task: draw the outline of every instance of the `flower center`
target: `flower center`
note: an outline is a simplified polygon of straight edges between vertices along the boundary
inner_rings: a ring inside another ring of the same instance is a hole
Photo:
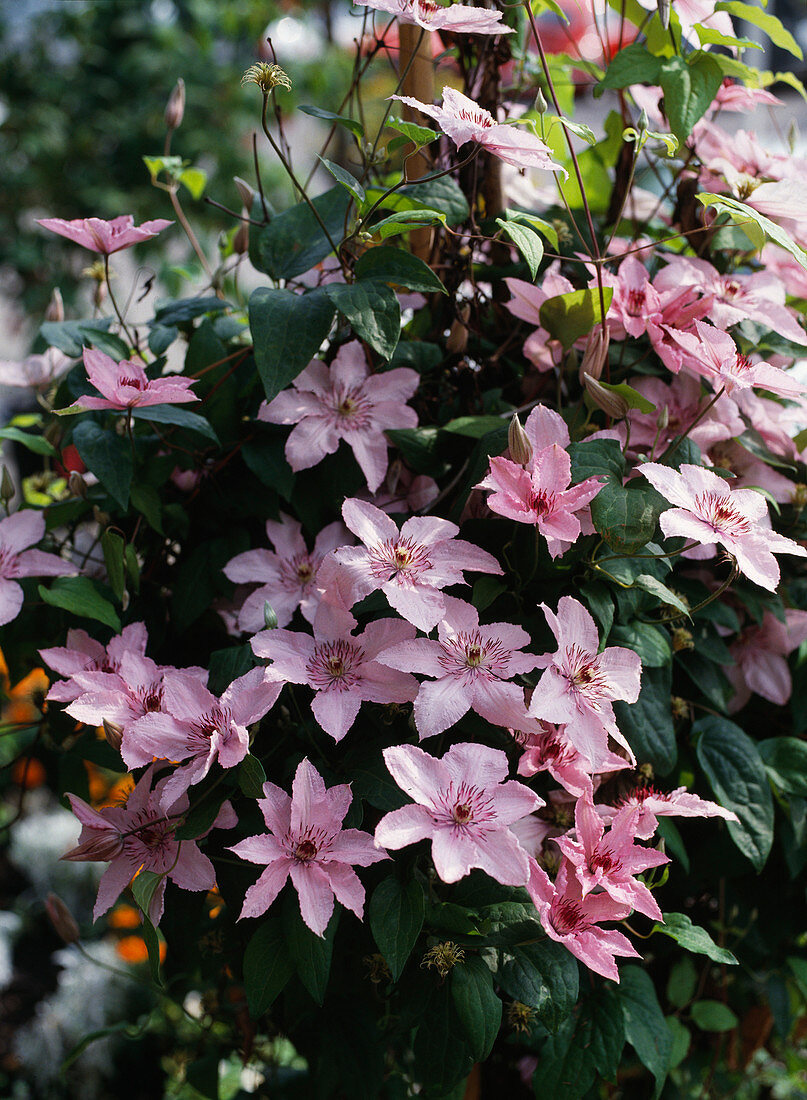
[[[464,825],[469,823],[473,818],[473,811],[472,806],[468,803],[458,803],[453,810],[453,816],[455,821],[459,824]]]
[[[342,639],[336,641],[324,643],[317,646],[306,667],[309,679],[309,684],[317,690],[328,690],[345,691],[354,686],[361,679],[361,667],[364,660],[364,651],[356,644],[348,640]]]
[[[713,527],[716,533],[726,534],[736,538],[751,533],[751,522],[741,514],[731,500],[729,495],[713,491],[699,494],[695,499],[696,507],[702,518]]]
[[[119,385],[125,385],[136,389],[142,392],[148,387],[148,380],[137,377],[133,377],[125,375],[121,375],[119,378]]]
[[[641,315],[644,310],[646,299],[646,293],[644,289],[630,289],[627,294],[626,306],[626,310],[629,315],[636,317]]]
[[[394,577],[400,583],[411,585],[416,584],[419,574],[432,568],[432,564],[427,555],[426,548],[409,538],[399,538],[389,539],[369,550],[369,564],[374,577],[382,583]]]
[[[560,935],[569,935],[573,933],[583,931],[589,927],[583,916],[581,908],[577,903],[567,898],[563,898],[552,905],[550,913],[550,920],[556,932]]]
[[[7,548],[0,546],[0,577],[9,579],[17,576],[17,561],[18,555]]]
[[[562,670],[566,677],[571,691],[585,698],[586,705],[594,709],[600,709],[601,701],[609,698],[608,681],[600,668],[597,656],[582,650],[578,645],[567,648],[564,652],[564,662],[565,666]]]
[[[608,847],[603,848],[598,848],[592,855],[589,862],[589,869],[593,874],[598,870],[602,871],[606,874],[613,873],[621,869],[622,863]]]
[[[556,511],[556,504],[557,498],[555,493],[545,489],[541,489],[536,492],[532,491],[529,496],[529,503],[530,509],[536,513],[539,517],[551,514]]]
[[[308,862],[314,859],[317,854],[317,848],[313,841],[309,839],[305,839],[296,845],[294,853],[295,858],[302,862]]]
[[[457,118],[478,127],[485,128],[491,128],[496,124],[492,115],[488,112],[480,108],[474,111],[467,108],[460,108],[456,113]]]
[[[483,635],[479,629],[475,631],[460,631],[452,638],[440,642],[441,651],[438,657],[440,665],[449,675],[464,677],[470,682],[482,675],[487,679],[506,679],[511,651],[504,646],[500,640],[490,635]]]
[[[455,787],[453,780],[440,795],[434,805],[434,819],[436,823],[465,829],[472,826],[475,832],[486,832],[488,826],[495,824],[496,816],[492,800],[487,794],[485,790],[464,782]]]

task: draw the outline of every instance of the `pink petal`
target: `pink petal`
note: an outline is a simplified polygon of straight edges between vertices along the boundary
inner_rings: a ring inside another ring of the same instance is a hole
[[[409,805],[388,813],[382,818],[375,830],[375,844],[386,849],[397,850],[416,843],[433,835],[435,827],[431,813],[423,805]]]
[[[437,759],[416,746],[402,745],[384,749],[383,755],[388,770],[399,787],[416,802],[425,807],[431,807],[439,800],[441,792],[450,784],[452,773],[443,761]]]
[[[334,907],[334,892],[330,884],[328,876],[324,869],[314,862],[308,863],[292,862],[289,871],[294,886],[299,896],[301,916],[306,925],[317,935],[323,938]]]
[[[261,874],[255,884],[246,891],[244,902],[239,919],[259,916],[267,910],[276,899],[287,879],[292,861],[287,857],[268,866]]]
[[[434,736],[455,725],[471,707],[471,694],[460,679],[445,676],[443,679],[422,683],[414,707],[414,719],[421,739]]]

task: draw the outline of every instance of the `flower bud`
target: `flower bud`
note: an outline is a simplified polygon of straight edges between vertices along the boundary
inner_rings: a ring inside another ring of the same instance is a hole
[[[669,407],[666,403],[659,412],[657,419],[657,426],[660,431],[665,431],[669,425]]]
[[[93,516],[96,522],[102,527],[107,527],[110,522],[110,515],[97,507],[99,506],[95,505],[93,507]]]
[[[637,124],[637,128],[640,133],[647,133],[649,129],[649,121],[647,113],[644,107],[642,107]]]
[[[120,752],[122,741],[122,734],[123,730],[121,726],[104,718],[102,724],[106,739],[110,745],[115,751]]]
[[[2,469],[2,474],[0,477],[0,499],[6,508],[16,492],[13,480],[7,467],[3,464]]]
[[[252,207],[255,197],[259,194],[246,181],[236,175],[233,179],[243,206],[249,211]]]
[[[60,289],[57,286],[53,291],[49,302],[45,312],[45,320],[49,322],[55,322],[60,323],[64,321],[65,317],[63,300]]]
[[[77,943],[80,937],[78,925],[70,910],[64,901],[54,893],[49,893],[45,903],[46,913],[54,929],[65,944]]]
[[[248,251],[249,243],[249,221],[243,220],[238,227],[236,232],[233,237],[233,251],[240,256]],[[243,212],[245,218],[249,216],[248,210],[244,209]]]
[[[68,479],[68,486],[72,495],[80,498],[86,500],[88,492],[88,488],[85,480],[79,471],[74,470],[70,472]]]
[[[688,630],[682,627],[678,627],[672,630],[672,647],[674,652],[679,652],[685,650],[689,650],[694,648],[694,641],[692,633]]]
[[[169,98],[165,111],[165,123],[168,130],[171,131],[176,130],[181,124],[183,119],[185,106],[185,87],[183,78],[179,78]]]
[[[87,831],[91,834],[89,838],[62,856],[61,860],[78,862],[83,861],[95,862],[99,861],[108,862],[116,858],[123,851],[123,839],[121,835],[111,829],[88,829]]]
[[[587,374],[583,374],[583,382],[585,387],[594,403],[610,417],[617,420],[622,419],[627,415],[629,408],[627,401],[619,394],[608,389],[598,381]]]
[[[601,377],[608,354],[610,339],[610,331],[598,324],[589,335],[580,368],[580,381],[585,384],[584,374],[595,380]]]
[[[663,28],[666,30],[669,28],[671,7],[671,0],[657,0],[657,7],[659,18]]]
[[[278,626],[278,615],[268,601],[264,601],[263,616],[266,629],[276,629]]]
[[[533,448],[527,435],[516,414],[514,414],[508,429],[508,445],[512,461],[524,467],[531,459],[533,454]]]
[[[538,88],[534,101],[533,107],[537,114],[544,114],[547,110],[547,102],[543,94],[542,90]]]

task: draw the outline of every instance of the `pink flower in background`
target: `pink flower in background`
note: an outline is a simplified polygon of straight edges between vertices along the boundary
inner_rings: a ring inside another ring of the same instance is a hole
[[[540,720],[566,725],[566,737],[591,761],[598,760],[607,747],[605,734],[609,735],[626,749],[634,762],[632,749],[617,727],[612,704],[617,699],[633,703],[639,697],[641,662],[637,654],[623,647],[608,647],[599,653],[599,637],[593,618],[580,602],[568,595],[559,600],[557,615],[544,604],[540,605],[559,645],[557,652],[541,659],[546,669],[533,693],[528,713]]]
[[[683,366],[708,380],[715,389],[724,388],[727,395],[732,396],[736,390],[758,387],[783,396],[797,396],[805,393],[805,385],[780,368],[765,362],[752,362],[748,355],[740,353],[731,336],[715,327],[696,320],[694,324],[694,332],[670,332],[671,337],[683,351]]]
[[[144,623],[135,623],[127,626],[105,647],[80,629],[70,629],[67,633],[66,646],[39,650],[41,658],[57,674],[68,679],[54,683],[47,696],[48,701],[71,702],[85,691],[73,678],[76,673],[95,671],[117,673],[120,669],[120,662],[125,653],[132,652],[141,657],[145,655],[147,632]]]
[[[593,790],[593,775],[602,773],[621,770],[630,766],[628,761],[604,748],[591,761],[576,748],[571,738],[567,735],[565,726],[558,726],[545,721],[537,721],[537,731],[513,730],[514,735],[524,751],[518,766],[518,774],[528,777],[545,770],[571,794],[577,798]]]
[[[438,640],[419,638],[403,642],[386,650],[379,658],[382,664],[406,672],[413,672],[436,678],[421,684],[414,706],[415,723],[421,739],[433,736],[455,725],[470,708],[494,725],[507,725],[518,722],[525,714],[523,687],[511,681],[513,677],[534,670],[540,658],[520,651],[531,642],[529,635],[519,626],[503,623],[480,626],[478,610],[464,602],[447,596],[445,617],[438,625]]]
[[[454,33],[467,33],[492,35],[513,33],[513,29],[501,23],[503,15],[501,11],[454,3],[444,6],[429,0],[354,0],[354,4],[395,15],[400,23],[414,24],[428,31],[448,30]]]
[[[543,273],[541,287],[510,276],[504,280],[512,296],[505,306],[514,316],[534,326],[536,331],[529,336],[523,347],[524,356],[541,372],[551,370],[560,363],[565,353],[557,341],[551,341],[549,334],[540,323],[540,307],[549,298],[573,291],[575,286],[560,273],[560,261],[554,260]]]
[[[615,956],[639,958],[641,957],[626,937],[618,931],[600,927],[600,922],[621,920],[630,914],[630,906],[615,900],[605,893],[583,895],[582,888],[568,861],[564,860],[553,885],[546,873],[534,860],[530,860],[530,875],[527,887],[545,930],[550,937],[563,945],[590,969],[606,978],[620,982]]]
[[[346,547],[335,551],[323,564],[319,576],[320,583],[326,590],[324,600],[350,608],[354,603],[380,588],[395,611],[424,632],[430,632],[444,615],[446,606],[442,588],[464,582],[463,570],[500,574],[502,569],[490,554],[468,542],[456,538],[460,528],[448,521],[433,516],[413,517],[405,521],[400,531],[392,519],[369,503],[353,498],[345,501],[342,511],[345,523],[364,545],[356,548]]]
[[[260,584],[259,588],[247,597],[238,614],[238,628],[251,634],[265,628],[264,606],[267,601],[277,616],[278,626],[286,627],[298,606],[309,623],[313,622],[321,597],[321,591],[315,581],[318,568],[326,554],[349,541],[349,536],[343,524],[338,521],[327,525],[316,538],[313,550],[309,551],[302,536],[300,523],[281,512],[279,521],[266,521],[266,535],[275,552],[264,549],[249,550],[238,555],[225,565],[224,572],[228,579],[238,584]]]
[[[188,798],[184,796],[170,806],[164,806],[163,791],[166,780],[161,778],[151,790],[151,784],[155,769],[152,765],[142,776],[124,804],[94,810],[78,796],[67,794],[71,807],[83,826],[77,847],[61,858],[72,861],[108,861],[110,865],[102,876],[93,913],[94,921],[108,910],[140,870],[163,875],[149,906],[149,918],[155,926],[162,918],[166,880],[171,879],[179,888],[191,891],[209,891],[215,884],[215,871],[209,859],[200,852],[194,840],[175,840],[175,831],[188,807]],[[212,827],[231,828],[236,822],[232,807],[225,803]]]
[[[195,384],[195,380],[173,375],[152,380],[148,378],[142,363],[133,360],[117,363],[109,356],[95,349],[84,348],[83,357],[89,381],[103,396],[86,395],[80,398],[69,407],[73,409],[108,409],[121,411],[130,408],[166,404],[176,404],[198,400],[189,388]]]
[[[556,843],[570,863],[582,887],[583,898],[600,888],[614,900],[640,912],[653,920],[662,921],[662,914],[649,888],[633,876],[643,871],[669,862],[669,857],[654,849],[635,844],[635,829],[639,814],[636,809],[618,814],[608,832],[591,799],[590,793],[578,799],[575,809],[575,840],[568,835],[557,838]]]
[[[375,830],[375,845],[397,850],[426,839],[432,840],[432,858],[439,877],[446,883],[456,882],[478,867],[502,884],[525,885],[529,874],[528,857],[508,827],[544,804],[530,789],[515,781],[507,781],[508,763],[505,753],[479,744],[457,743],[439,760],[414,746],[404,745],[385,749],[383,754],[388,769],[398,785],[416,803],[385,814]]]
[[[416,475],[404,465],[400,458],[396,458],[389,466],[384,482],[373,496],[372,502],[375,506],[388,513],[418,513],[427,510],[439,495],[439,487],[432,477],[425,475]]]
[[[56,555],[31,548],[44,538],[46,530],[45,518],[41,512],[30,509],[20,510],[0,521],[0,626],[16,618],[22,608],[24,596],[22,587],[16,582],[25,577],[65,576],[78,574],[77,567]]]
[[[267,826],[267,833],[244,839],[230,849],[243,860],[267,866],[255,884],[248,889],[239,919],[259,916],[271,906],[289,877],[298,894],[302,919],[316,935],[323,937],[333,911],[335,899],[362,919],[366,893],[352,866],[366,866],[388,857],[374,844],[371,834],[357,829],[342,829],[342,823],[352,801],[350,787],[346,784],[327,788],[314,766],[306,758],[298,766],[293,783],[291,796],[270,781],[263,785],[264,796],[258,803]]]
[[[471,141],[479,144],[489,152],[506,162],[520,168],[536,168],[566,173],[562,166],[551,160],[551,150],[533,133],[511,126],[497,123],[492,114],[458,91],[446,86],[443,90],[443,107],[427,104],[408,96],[393,95],[389,98],[405,103],[437,121],[445,133],[458,148]]]
[[[31,355],[20,361],[0,361],[0,386],[8,386],[30,388],[41,390],[47,389],[53,381],[67,370],[74,360],[55,347],[49,347],[44,353]]]
[[[191,786],[201,781],[216,761],[224,769],[233,768],[244,759],[249,749],[249,726],[259,721],[274,705],[282,689],[282,684],[265,680],[264,668],[255,668],[232,682],[218,700],[197,677],[179,670],[167,670],[163,679],[162,706],[160,711],[146,714],[124,730],[121,752],[125,765],[131,769],[150,763],[155,758],[188,763],[176,769],[163,785],[162,798],[165,805],[170,805]]]
[[[610,822],[621,816],[630,818],[634,837],[638,839],[649,839],[655,834],[658,824],[658,817],[664,816],[697,817],[718,817],[732,821],[738,820],[735,814],[717,804],[687,791],[685,787],[680,787],[668,792],[663,792],[650,785],[638,788],[614,807],[599,803],[594,808],[604,821]]]
[[[145,222],[138,226],[134,225],[133,215],[124,215],[108,221],[97,218],[78,219],[70,221],[57,218],[38,219],[38,224],[94,252],[108,255],[154,237],[164,229],[173,224],[170,220],[159,219]]]
[[[252,647],[257,656],[271,660],[271,666],[264,671],[268,679],[280,684],[287,683],[306,684],[316,692],[311,708],[317,723],[338,742],[352,727],[363,701],[382,703],[401,703],[413,701],[418,691],[417,680],[408,673],[394,672],[377,661],[389,647],[414,637],[414,627],[397,619],[384,619],[370,623],[362,634],[354,636],[351,632],[356,623],[352,616],[336,612],[322,605],[314,623],[314,636],[282,629],[264,630],[252,639]]]
[[[782,706],[788,702],[792,691],[792,680],[786,656],[807,639],[807,611],[786,609],[784,623],[769,611],[765,612],[761,624],[747,625],[729,647],[736,664],[723,669],[734,689],[729,709],[730,714],[740,710],[754,692],[774,704]]]
[[[733,488],[751,488],[764,489],[777,503],[791,503],[794,499],[795,485],[792,479],[779,472],[775,468],[753,454],[735,439],[729,439],[712,446],[706,454],[709,464],[732,473],[734,477],[731,483]]]
[[[650,452],[655,444],[655,453],[661,453],[674,437],[695,425],[689,432],[689,437],[703,451],[722,441],[732,439],[745,431],[745,424],[734,401],[725,395],[695,424],[696,420],[713,395],[704,392],[700,378],[686,373],[681,373],[673,378],[669,384],[656,377],[646,377],[632,380],[631,385],[657,407],[653,412],[644,413],[632,408],[628,414],[631,428],[630,447],[634,453]],[[658,420],[666,408],[666,426],[660,431]]]
[[[702,545],[683,552],[687,556],[701,559],[715,556],[714,544],[722,544],[736,560],[738,569],[755,583],[770,591],[775,591],[781,572],[773,554],[784,553],[805,557],[807,552],[802,546],[770,529],[767,502],[762,495],[751,489],[731,489],[723,478],[711,471],[691,464],[683,464],[679,472],[657,463],[646,463],[637,468],[674,507],[662,513],[659,522],[666,537],[684,536]]]
[[[378,489],[386,474],[388,462],[388,445],[384,431],[391,428],[412,428],[417,426],[417,413],[405,404],[415,393],[419,380],[417,372],[408,368],[397,368],[371,375],[361,344],[356,340],[341,347],[330,367],[318,360],[313,360],[293,382],[293,386],[260,407],[258,419],[272,423],[297,425],[289,435],[285,449],[287,460],[294,471],[310,468],[338,449],[339,441],[343,439],[349,444],[372,492]]]

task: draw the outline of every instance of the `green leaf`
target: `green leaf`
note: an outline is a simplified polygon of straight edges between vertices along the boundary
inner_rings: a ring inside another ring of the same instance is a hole
[[[440,431],[476,439],[480,438],[492,431],[500,429],[505,422],[500,417],[492,416],[463,416],[452,420],[441,426]]]
[[[574,1008],[578,997],[578,968],[575,958],[560,944],[546,937],[535,943],[520,946],[507,955],[497,974],[498,983],[508,996],[534,1009],[541,1023],[551,1031],[555,1031]]]
[[[251,295],[249,301],[249,316],[256,365],[268,402],[289,385],[317,354],[332,325],[335,310],[322,288],[298,295],[286,289],[257,288]]]
[[[729,832],[736,845],[759,872],[764,865],[772,847],[774,815],[773,800],[763,761],[755,744],[738,726],[726,719],[716,716],[709,716],[698,721],[692,726],[691,737],[697,739],[696,751],[698,759],[720,804],[734,812],[740,820],[727,822]]]
[[[535,215],[512,208],[505,208],[505,217],[510,222],[521,222],[538,232],[546,238],[556,251],[559,245],[557,229],[550,223]]]
[[[789,52],[799,59],[803,61],[803,52],[794,37],[785,27],[780,19],[773,15],[764,11],[758,6],[736,0],[720,0],[715,6],[715,11],[725,11],[731,15],[759,28],[766,34],[775,45]]]
[[[318,158],[326,169],[337,181],[342,186],[351,194],[359,205],[364,203],[366,196],[364,188],[361,184],[351,173],[329,160],[319,155]]]
[[[405,136],[410,142],[414,143],[417,151],[439,138],[439,134],[432,129],[399,119],[391,117],[387,119],[386,126],[397,131]]]
[[[110,627],[117,633],[121,631],[121,624],[113,605],[100,594],[94,582],[85,576],[57,578],[49,589],[41,585],[38,588],[40,598],[49,605],[61,608],[79,617],[88,618],[98,621]]]
[[[0,430],[0,439],[10,440],[23,446],[35,453],[52,457],[57,456],[58,452],[48,440],[42,436],[34,436],[15,427],[10,426]]]
[[[749,38],[724,34],[717,30],[706,26],[702,23],[695,23],[694,28],[698,34],[699,41],[702,46],[711,45],[719,45],[734,50],[742,50],[748,48],[753,48],[761,50],[765,47]]]
[[[428,179],[407,185],[397,191],[393,197],[392,209],[423,207],[442,212],[450,226],[456,225],[466,221],[470,215],[470,209],[464,193],[457,181],[447,175],[436,179]],[[385,199],[385,206],[391,204]]]
[[[103,532],[101,543],[109,584],[118,600],[122,600],[125,589],[125,540],[121,533],[110,527]]]
[[[677,748],[674,728],[670,710],[670,699],[672,687],[672,671],[669,665],[665,667],[646,669],[642,671],[640,695],[633,705],[620,701],[614,702],[614,710],[618,725],[636,755],[638,764],[649,763],[657,774],[663,776],[669,774],[675,765],[677,757]]]
[[[77,422],[73,430],[72,440],[87,468],[97,476],[105,489],[124,510],[128,507],[130,489],[134,467],[131,447],[128,439],[119,435],[111,428],[104,428],[92,420],[87,419]]]
[[[440,279],[424,261],[417,256],[402,249],[386,246],[379,246],[366,250],[355,265],[355,275],[357,280],[375,280],[400,286],[415,291],[448,293]]]
[[[714,1032],[724,1032],[732,1030],[738,1026],[738,1019],[734,1012],[726,1005],[721,1002],[707,999],[695,1002],[691,1007],[690,1011],[693,1022],[703,1031]]]
[[[672,1044],[670,1058],[670,1069],[676,1068],[684,1059],[688,1053],[691,1042],[691,1034],[684,1024],[675,1016],[670,1015],[665,1018],[670,1033]]]
[[[340,907],[336,906],[323,937],[318,936],[309,929],[303,921],[300,914],[296,895],[288,893],[283,912],[283,925],[285,944],[299,976],[303,984],[317,1004],[323,1005],[330,971],[335,936],[339,918]]]
[[[617,89],[624,88],[632,84],[643,83],[653,85],[658,84],[662,59],[650,53],[645,46],[633,42],[614,55],[601,82],[602,88]]]
[[[393,981],[397,981],[401,974],[422,928],[425,910],[425,898],[420,884],[413,880],[405,882],[392,875],[382,881],[372,894],[368,909],[368,920],[372,934],[392,973]]]
[[[250,1016],[256,1020],[266,1013],[294,973],[294,964],[285,939],[282,922],[279,918],[267,918],[251,938],[244,953],[243,968],[245,989]]]
[[[682,1009],[690,1002],[695,995],[698,981],[698,974],[693,962],[688,955],[684,955],[674,963],[671,969],[666,988],[666,995],[669,1002],[677,1009]]]
[[[717,945],[707,931],[702,927],[693,925],[689,917],[679,913],[664,913],[662,923],[656,923],[650,932],[660,932],[675,940],[681,947],[690,952],[705,955],[713,961],[730,965],[737,965],[737,959],[730,951]]]
[[[416,1074],[418,1079],[423,1081],[428,1090],[426,1096],[441,1100],[455,1100],[456,1094],[451,1091],[460,1084],[470,1071],[473,1060],[470,1052],[462,1037],[463,1029],[455,1009],[453,1000],[446,987],[436,992],[426,1010],[419,1019],[413,1047]]]
[[[393,214],[373,224],[367,231],[374,236],[380,236],[382,240],[395,236],[404,234],[415,228],[440,224],[447,225],[446,216],[440,212],[428,210],[409,210]]]
[[[462,1023],[471,1054],[475,1061],[482,1062],[489,1056],[501,1026],[502,1003],[494,990],[491,971],[482,959],[477,955],[454,967],[451,972],[451,991],[456,1011]]]
[[[551,1035],[542,1049],[536,1081],[536,1095],[557,1100],[580,1100],[598,1077],[613,1080],[625,1042],[624,1024],[617,993],[613,988],[601,987],[597,992],[589,996],[577,1006],[575,1012],[564,1021],[555,1035]]]
[[[612,549],[620,553],[629,554],[642,548],[651,540],[656,531],[659,516],[666,504],[657,492],[642,481],[632,481],[626,486],[611,479],[591,502],[591,517],[595,528]]]
[[[606,390],[619,396],[625,401],[629,409],[635,409],[643,413],[648,414],[656,411],[656,406],[640,393],[626,383],[611,384],[599,379],[599,385]]]
[[[149,908],[156,892],[163,882],[165,876],[153,872],[141,870],[134,879],[130,888],[136,903],[141,910],[143,921],[141,930],[147,949],[149,964],[152,979],[157,985],[163,986],[160,971],[159,939],[155,928],[149,916]]]
[[[263,786],[267,779],[262,765],[259,759],[248,752],[238,767],[238,783],[243,794],[248,798],[258,799],[263,797]]]
[[[638,966],[630,965],[621,968],[619,991],[627,1040],[633,1047],[642,1064],[653,1074],[656,1082],[652,1100],[658,1100],[668,1072],[672,1045],[672,1039],[656,995],[655,988],[649,974]]]
[[[158,299],[155,311],[155,322],[165,327],[184,326],[196,318],[205,314],[221,312],[231,307],[228,302],[212,295],[205,297],[198,297],[179,299]]]
[[[807,742],[793,737],[780,736],[762,741],[758,746],[759,753],[763,761],[770,780],[785,794],[807,797]]]
[[[544,253],[544,245],[539,235],[532,229],[519,223],[497,218],[496,222],[513,242],[516,246],[526,262],[533,280],[537,278],[539,269]]]
[[[256,660],[249,644],[238,646],[232,646],[211,652],[208,664],[209,672],[209,690],[216,695],[221,695],[232,682],[246,673],[256,666]]]
[[[742,227],[757,249],[761,248],[765,238],[772,240],[794,257],[801,266],[807,269],[807,253],[782,228],[765,216],[744,203],[729,197],[710,193],[699,193],[695,197],[706,206],[713,206],[718,214],[727,214],[731,223]],[[749,226],[756,234],[749,233]]]
[[[265,228],[250,227],[249,257],[254,266],[275,280],[293,278],[306,272],[327,257],[333,250],[331,241],[338,244],[344,234],[344,226],[350,197],[342,187],[337,186],[314,199],[313,203],[330,236],[329,241],[307,203],[302,202],[274,217]]]
[[[219,440],[213,428],[206,418],[196,413],[184,408],[172,405],[156,405],[132,409],[133,419],[147,422],[165,424],[176,426],[203,436],[218,444]]]
[[[150,526],[160,534],[164,533],[162,523],[162,502],[160,494],[153,486],[141,484],[134,484],[131,489],[131,507],[142,514]]]
[[[649,574],[640,574],[634,582],[635,586],[644,590],[657,597],[664,605],[672,607],[680,611],[687,618],[691,618],[688,606],[665,584]]]
[[[569,349],[577,339],[591,332],[595,326],[601,322],[603,315],[598,288],[570,292],[549,298],[540,306],[539,315],[541,325],[549,332],[550,336],[559,340],[565,349]],[[605,313],[609,309],[613,295],[613,287],[603,287],[603,298]]]
[[[601,475],[610,480],[622,481],[625,471],[625,460],[619,442],[612,439],[606,440],[591,440],[572,444],[567,448],[571,459],[571,471],[572,483],[576,484],[590,477]]]
[[[204,170],[197,167],[188,167],[182,171],[179,177],[179,181],[185,186],[192,195],[193,199],[198,200],[202,197],[207,183],[207,174]]]
[[[712,57],[704,53],[689,54],[686,60],[678,54],[664,60],[661,65],[659,80],[664,93],[665,111],[673,133],[682,145],[714,99],[721,84],[723,76],[721,69]]]
[[[386,283],[374,281],[364,281],[351,284],[330,283],[324,288],[325,293],[333,304],[348,320],[356,335],[367,343],[385,359],[390,359],[398,342],[400,334],[400,307],[396,294]]]
[[[307,105],[301,105],[297,108],[302,112],[310,116],[334,123],[347,129],[353,133],[359,139],[363,138],[365,131],[363,125],[357,120],[325,110],[317,106]]]
[[[128,345],[116,335],[107,331],[111,325],[112,317],[88,322],[77,321],[45,322],[40,327],[40,333],[47,343],[60,349],[67,355],[74,358],[80,357],[84,346],[93,346],[117,360],[126,359],[129,354]]]
[[[638,654],[642,662],[643,669],[661,668],[670,664],[672,652],[668,636],[656,626],[636,620],[626,624],[617,626],[612,630],[610,641],[616,644],[627,648]]]

